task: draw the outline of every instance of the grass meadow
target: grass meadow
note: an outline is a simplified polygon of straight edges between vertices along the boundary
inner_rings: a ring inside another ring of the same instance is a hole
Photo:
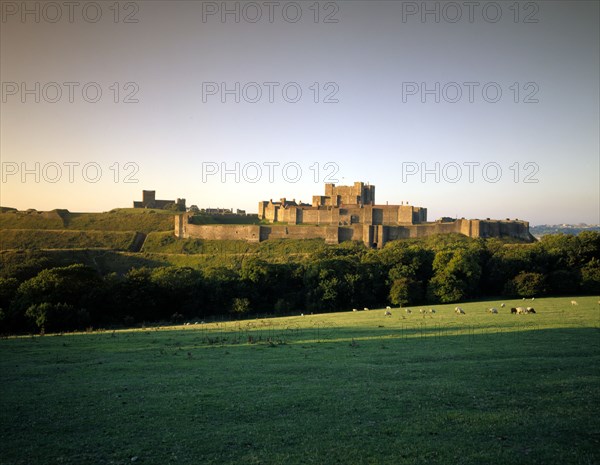
[[[600,464],[600,307],[597,297],[580,297],[577,306],[570,305],[571,298],[542,298],[533,302],[507,301],[503,309],[498,301],[460,304],[467,314],[455,315],[453,305],[435,306],[436,314],[421,315],[416,307],[410,315],[396,308],[388,318],[379,310],[207,323],[190,321],[190,325],[0,339],[0,464],[326,464],[474,464]],[[511,315],[508,307],[527,304],[536,308],[537,314]],[[495,316],[484,311],[493,305],[501,312]]]

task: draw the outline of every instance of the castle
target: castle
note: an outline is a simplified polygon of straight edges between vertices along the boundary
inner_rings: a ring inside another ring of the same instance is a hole
[[[196,238],[208,240],[240,240],[259,242],[270,239],[302,239],[323,238],[327,244],[336,244],[345,241],[361,241],[369,247],[382,248],[387,242],[398,239],[419,238],[438,234],[459,233],[473,238],[510,237],[528,241],[534,240],[529,232],[529,222],[515,220],[473,220],[444,218],[434,222],[427,222],[427,208],[408,205],[376,205],[375,200],[375,186],[356,181],[352,186],[325,185],[325,196],[313,196],[311,205],[283,198],[276,202],[272,200],[258,202],[258,218],[267,223],[258,225],[191,225],[189,213],[175,216],[175,235],[179,238]]]
[[[270,222],[284,222],[290,224],[305,224],[347,226],[355,224],[378,225],[400,225],[425,223],[427,219],[427,212],[425,208],[406,205],[375,205],[375,186],[367,185],[361,182],[355,182],[353,186],[336,186],[332,184],[325,184],[325,196],[313,196],[311,205],[289,201],[282,197],[279,202],[267,201],[259,202],[258,209],[259,219],[264,219]]]

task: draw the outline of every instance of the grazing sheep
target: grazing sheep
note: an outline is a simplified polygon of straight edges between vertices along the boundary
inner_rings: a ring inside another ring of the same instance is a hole
[[[517,308],[511,308],[511,314],[517,314]]]
[[[458,307],[455,308],[455,313],[458,314],[465,314],[464,310],[462,308]]]
[[[424,309],[419,309],[419,312],[422,314],[426,313]]]
[[[501,303],[500,307],[501,305],[501,308],[503,308],[505,307],[505,303]]]
[[[495,308],[489,308],[488,311],[489,313],[494,314],[498,314],[498,310]]]
[[[531,300],[534,301],[535,299],[535,297],[532,297]]]
[[[391,310],[391,307],[390,306],[386,306],[386,310]]]
[[[436,313],[436,310],[431,308],[429,310],[430,313]]]
[[[412,313],[412,312],[408,307],[407,309],[406,307],[405,312],[408,314]]]
[[[358,310],[355,308],[351,311],[355,312]]]
[[[577,301],[573,300],[571,302],[572,307],[573,306],[578,306],[578,305]]]
[[[529,313],[533,313],[535,314],[536,312],[534,308],[532,307],[527,307],[526,312]]]
[[[365,311],[369,311],[369,308],[366,307],[365,306],[363,310]]]
[[[392,315],[391,311],[387,310],[385,312],[385,316],[392,316]]]
[[[525,314],[527,313],[527,309],[523,307],[517,307],[516,309],[516,313],[519,314]]]

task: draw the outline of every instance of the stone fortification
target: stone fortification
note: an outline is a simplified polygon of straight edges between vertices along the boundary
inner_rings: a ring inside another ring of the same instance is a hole
[[[375,200],[375,186],[357,182],[350,186],[325,185],[325,196],[313,196],[311,205],[283,198],[276,202],[272,200],[259,202],[258,218],[270,224],[252,225],[195,225],[190,223],[190,214],[175,215],[175,235],[180,238],[196,238],[208,240],[241,240],[256,242],[272,239],[306,239],[321,238],[331,245],[346,241],[360,241],[371,247],[382,248],[387,241],[431,236],[437,234],[459,233],[474,238],[507,237],[530,241],[529,222],[514,220],[443,219],[435,222],[427,222],[427,209],[410,205],[376,205]]]

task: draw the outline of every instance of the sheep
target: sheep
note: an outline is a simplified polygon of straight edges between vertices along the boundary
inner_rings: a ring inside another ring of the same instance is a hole
[[[430,313],[436,313],[436,310],[431,308],[429,310]]]
[[[351,311],[355,312],[358,310],[355,308]]]
[[[535,314],[536,312],[534,308],[532,307],[527,307],[526,312],[529,313],[533,313]]]
[[[488,311],[489,313],[494,314],[498,314],[498,310],[495,308],[489,308]]]
[[[405,312],[408,314],[412,313],[412,312],[408,307],[407,309],[406,307]]]
[[[516,309],[516,313],[519,314],[525,314],[527,313],[527,309],[523,307],[517,307]]]
[[[391,307],[390,306],[386,306],[386,310],[391,310]]]
[[[455,313],[458,314],[465,314],[464,310],[462,308],[458,307],[455,308]]]
[[[505,303],[501,303],[500,307],[501,305],[501,308],[505,308]]]
[[[511,308],[511,314],[517,314],[517,308]]]
[[[578,305],[577,301],[573,300],[570,301],[572,302],[570,302],[572,306],[578,306]]]
[[[392,315],[391,311],[387,310],[385,312],[385,316],[392,316]]]
[[[419,312],[422,314],[426,313],[424,309],[419,309]]]
[[[365,311],[369,311],[369,308],[366,307],[365,306],[363,310]]]

